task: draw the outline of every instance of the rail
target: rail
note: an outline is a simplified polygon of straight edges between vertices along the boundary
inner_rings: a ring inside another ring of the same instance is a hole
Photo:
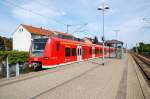
[[[143,56],[138,54],[132,53],[132,56],[139,67],[139,68],[141,72],[149,87],[150,87],[150,59],[147,58]]]

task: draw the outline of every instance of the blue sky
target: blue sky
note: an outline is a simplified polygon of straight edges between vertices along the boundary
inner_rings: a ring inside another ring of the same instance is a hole
[[[102,35],[102,15],[101,11],[98,11],[96,7],[101,6],[102,3],[106,3],[110,8],[105,14],[105,35],[106,39],[115,39],[116,37],[116,33],[112,30],[120,30],[118,34],[118,39],[123,41],[128,44],[129,47],[133,46],[136,43],[141,41],[146,43],[150,43],[150,0],[0,0],[0,35],[2,36],[11,37],[11,34],[14,32],[18,25],[23,24],[28,24],[34,26],[46,28],[50,30],[56,30],[66,32],[66,26],[63,24],[69,24],[76,25],[69,28],[69,32],[78,37],[92,37],[96,36],[100,39]],[[71,33],[82,26],[74,24],[84,24],[89,23],[79,31],[83,32],[79,32]],[[147,18],[147,21],[143,21],[143,18]],[[41,15],[33,14],[37,13]]]

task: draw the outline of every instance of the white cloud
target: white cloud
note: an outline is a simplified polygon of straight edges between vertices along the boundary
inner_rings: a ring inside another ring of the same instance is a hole
[[[48,2],[44,2],[47,3],[48,3],[49,6],[45,6],[41,4],[40,3],[33,0],[34,1],[28,2],[26,3],[21,5],[20,3],[20,5],[21,8],[18,7],[14,7],[12,11],[14,17],[19,19],[23,21],[28,21],[39,22],[44,21],[42,22],[47,22],[49,20],[54,20],[52,19],[58,16],[62,16],[68,14],[64,11],[59,9],[58,7],[52,6],[52,4]],[[43,16],[40,16],[41,14]],[[20,9],[22,8],[23,8],[24,9]],[[19,5],[18,3],[17,5]],[[39,13],[40,15],[38,15]],[[25,9],[27,10],[24,10]]]
[[[8,18],[4,19],[5,18],[1,18],[1,23],[5,23],[9,24],[13,21],[12,25],[16,25],[16,26],[13,27],[17,27],[18,24],[23,23],[25,23],[30,24],[34,26],[45,26],[48,28],[54,28],[54,29],[62,31],[62,30],[66,31],[66,27],[56,23],[57,22],[51,21],[54,19],[63,20],[63,22],[70,24],[77,24],[85,22],[86,22],[90,23],[82,30],[86,29],[89,33],[77,33],[79,34],[73,33],[79,37],[84,36],[91,36],[91,37],[95,35],[99,37],[99,39],[101,38],[102,34],[102,14],[101,12],[96,10],[98,6],[100,6],[104,1],[109,5],[110,9],[106,11],[105,22],[105,31],[106,39],[114,39],[115,37],[114,29],[119,29],[120,31],[118,35],[119,35],[119,39],[129,43],[135,43],[139,41],[145,41],[150,42],[149,35],[148,33],[150,29],[148,28],[144,28],[150,26],[149,24],[141,22],[142,18],[145,17],[150,17],[149,10],[150,12],[150,4],[149,0],[118,0],[113,1],[111,0],[78,0],[74,1],[70,0],[58,0],[17,0],[13,2],[18,2],[17,5],[18,5],[29,10],[30,9],[34,12],[36,12],[45,16],[47,16],[50,18],[45,18],[35,14],[29,12],[24,10],[17,7],[13,7],[10,11],[12,11],[13,17],[10,18],[12,15],[6,14],[5,17],[7,16]],[[4,31],[10,31],[10,29],[5,29],[3,25],[2,24],[2,28],[0,32],[3,30]],[[75,31],[73,30],[77,27],[71,27],[70,26],[69,31]],[[6,5],[4,12],[8,12],[9,10],[7,6]],[[3,13],[3,9],[1,7],[0,11]],[[9,19],[9,17],[11,21],[5,21]],[[61,17],[65,15],[67,15],[65,17]],[[16,19],[12,18],[15,17]]]
[[[146,35],[142,29],[143,25],[144,25],[143,22],[139,21],[141,20],[141,17],[134,17],[136,18],[131,18],[129,19],[121,25],[119,26],[122,26],[118,29],[120,29],[119,35],[119,39],[122,40],[130,45],[130,47],[131,47],[137,43],[143,41],[147,41],[148,37],[146,37],[147,33]]]

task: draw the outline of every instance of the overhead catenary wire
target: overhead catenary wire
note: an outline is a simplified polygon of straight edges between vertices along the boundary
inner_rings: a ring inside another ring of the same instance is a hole
[[[69,29],[70,27],[74,27],[83,25],[85,24],[79,24],[81,23],[77,24],[67,24],[69,23],[63,25],[67,26],[66,27],[66,33],[69,33]],[[47,4],[40,1],[42,0],[36,0],[36,2],[37,2],[44,6],[50,6]],[[80,31],[78,32],[82,32],[84,31]]]
[[[30,13],[32,13],[36,15],[41,16],[41,17],[49,19],[56,22],[57,23],[58,23],[64,26],[66,26],[68,27],[66,28],[70,28],[67,26],[73,26],[77,26],[81,25],[82,26],[76,29],[76,30],[71,33],[74,33],[79,31],[86,25],[87,25],[87,23],[85,24],[66,24],[62,22],[55,19],[53,19],[50,17],[37,12],[32,10],[33,9],[26,8],[19,5],[13,1],[14,2],[7,0],[3,0],[5,1],[0,2],[2,4],[6,4],[10,6],[17,7],[21,9]],[[67,30],[68,30],[69,29],[67,29]]]
[[[150,18],[143,18],[143,21],[147,22],[145,23],[150,23]]]
[[[86,24],[82,24],[82,26],[81,26],[72,32],[73,33],[80,31],[84,26],[88,25],[88,23],[84,23]]]
[[[141,20],[143,21],[145,25],[144,28],[148,28],[149,30],[150,26],[150,17],[145,17]]]
[[[85,24],[69,24],[65,25],[67,26],[67,32],[66,33],[70,32],[69,31],[69,27],[75,26],[73,27],[78,26],[82,26],[76,29],[75,30],[76,33],[78,29],[79,32],[83,27],[83,26],[87,25],[87,23]],[[73,31],[72,33],[74,33]]]

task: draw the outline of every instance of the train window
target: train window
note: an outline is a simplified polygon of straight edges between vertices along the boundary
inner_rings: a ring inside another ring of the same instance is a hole
[[[101,53],[100,52],[98,48],[97,50],[97,54]]]
[[[95,50],[93,48],[92,50],[92,54],[95,54]]]
[[[99,51],[100,51],[100,54],[104,53],[103,52],[101,48]]]
[[[97,49],[95,49],[95,54],[99,54],[99,50]]]
[[[72,51],[72,56],[76,56],[76,48],[73,48]]]
[[[108,52],[107,48],[106,50],[105,48],[105,54],[109,53]]]
[[[84,49],[82,49],[82,55],[85,55],[86,54],[86,50]]]
[[[60,43],[57,43],[56,46],[56,51],[59,51],[60,47]]]
[[[69,57],[70,55],[70,48],[65,48],[65,57]]]
[[[78,57],[80,53],[79,51],[80,51],[78,47]]]
[[[82,53],[82,49],[80,47],[80,56]]]
[[[89,54],[92,54],[92,47],[90,47]]]

